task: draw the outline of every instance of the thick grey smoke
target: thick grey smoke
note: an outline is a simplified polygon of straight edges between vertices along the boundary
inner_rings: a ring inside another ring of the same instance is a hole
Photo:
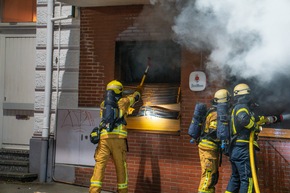
[[[206,65],[209,81],[217,79],[226,79],[231,84],[229,89],[232,89],[238,83],[243,82],[247,83],[251,87],[253,96],[260,105],[260,112],[263,114],[290,113],[290,38],[288,37],[290,33],[290,19],[289,14],[290,4],[290,0],[245,0],[239,1],[219,0],[150,0],[155,12],[162,13],[162,17],[152,19],[154,20],[163,19],[171,26],[171,31],[167,31],[167,37],[170,37],[181,45],[194,52],[206,51],[209,55]],[[290,123],[286,126],[290,129]]]
[[[230,73],[230,75],[247,79],[255,77],[259,83],[267,83],[273,80],[277,74],[284,75],[290,73],[290,38],[288,38],[290,31],[290,17],[288,17],[290,5],[290,1],[284,0],[279,0],[275,1],[269,0],[246,0],[240,1],[218,0],[214,1],[210,0],[189,0],[175,19],[175,23],[172,29],[175,33],[175,37],[176,41],[192,50],[209,50],[210,54],[207,65],[208,70],[219,68],[223,70],[228,69],[227,73]]]

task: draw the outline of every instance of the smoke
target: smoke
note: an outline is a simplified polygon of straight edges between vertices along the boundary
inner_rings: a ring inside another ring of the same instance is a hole
[[[290,78],[289,74],[290,70],[290,38],[288,37],[290,33],[290,17],[287,17],[290,5],[290,1],[286,0],[279,0],[275,1],[269,0],[245,0],[241,1],[219,0],[214,1],[210,0],[150,0],[155,12],[162,13],[161,19],[171,26],[171,31],[166,32],[166,37],[170,37],[176,42],[187,49],[193,52],[204,52],[209,53],[206,63],[206,70],[209,82],[221,82],[221,80],[225,80],[231,84],[231,91],[235,85],[242,82],[249,84],[254,98],[260,105],[259,110],[262,114],[273,114],[290,113]],[[159,20],[156,17],[149,20]]]
[[[239,1],[219,0],[215,1],[207,0],[188,0],[185,4],[181,11],[175,18],[175,22],[172,28],[175,34],[175,41],[193,51],[204,50],[210,51],[207,66],[208,71],[214,70],[218,67],[222,71],[226,70],[232,76],[248,79],[253,77],[257,79],[259,84],[264,84],[273,80],[277,74],[284,75],[290,71],[290,56],[289,52],[290,48],[290,38],[287,37],[290,32],[290,17],[287,17],[290,5],[290,1],[284,0],[270,1],[272,0],[247,0]],[[215,75],[215,72],[210,73]],[[227,74],[220,74],[224,76]]]

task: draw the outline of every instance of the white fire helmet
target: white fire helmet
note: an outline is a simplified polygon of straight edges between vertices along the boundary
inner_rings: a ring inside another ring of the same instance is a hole
[[[242,83],[240,84],[239,84],[234,87],[234,91],[232,92],[234,92],[234,96],[237,96],[250,94],[251,89],[250,88],[247,84]]]
[[[224,103],[230,101],[231,96],[229,92],[227,92],[229,91],[225,89],[221,89],[217,91],[214,96],[214,102],[219,103]]]

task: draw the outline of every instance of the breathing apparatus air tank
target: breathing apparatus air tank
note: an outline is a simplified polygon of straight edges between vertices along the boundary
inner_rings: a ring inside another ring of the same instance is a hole
[[[229,139],[230,135],[229,131],[229,117],[228,113],[229,111],[229,107],[228,103],[218,103],[217,106],[217,136],[221,141]]]
[[[103,120],[106,125],[106,129],[111,132],[113,129],[115,125],[114,124],[116,120],[118,117],[118,108],[117,101],[115,97],[115,93],[113,91],[109,90],[105,92],[107,93],[106,94],[104,104],[104,108],[105,106],[103,113]]]
[[[104,107],[102,113],[102,120],[99,127],[106,128],[107,131],[110,132],[114,129],[115,125],[118,120],[119,116],[118,101],[122,96],[123,87],[122,83],[116,80],[113,80],[107,84],[106,90],[104,103]]]
[[[197,103],[195,106],[195,108],[191,123],[188,130],[188,134],[192,137],[191,143],[192,143],[199,138],[201,134],[202,126],[203,122],[204,122],[207,111],[207,107],[206,104],[202,103]]]
[[[221,148],[224,149],[225,149],[226,144],[229,142],[230,135],[229,120],[230,122],[229,109],[229,105],[230,97],[231,97],[229,93],[226,89],[219,89],[215,94],[214,98],[214,102],[217,108],[217,138],[221,140]]]

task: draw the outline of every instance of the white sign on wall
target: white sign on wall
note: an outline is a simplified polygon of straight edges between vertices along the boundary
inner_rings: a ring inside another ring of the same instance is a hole
[[[205,89],[206,85],[206,76],[204,72],[200,71],[193,71],[195,72],[191,72],[189,79],[189,86],[190,90],[195,91],[201,91]]]

